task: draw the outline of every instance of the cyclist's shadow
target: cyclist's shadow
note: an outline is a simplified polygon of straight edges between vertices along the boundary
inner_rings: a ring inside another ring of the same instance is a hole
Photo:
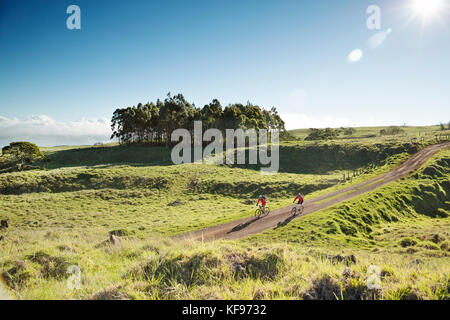
[[[299,216],[301,216],[297,214],[295,215],[291,215],[286,219],[282,222],[281,221],[277,223],[277,226],[273,229],[275,229],[286,226],[289,223],[295,218]]]
[[[242,230],[249,226],[251,224],[261,219],[256,217],[251,220],[244,223],[239,224],[229,231],[226,233],[228,234]]]

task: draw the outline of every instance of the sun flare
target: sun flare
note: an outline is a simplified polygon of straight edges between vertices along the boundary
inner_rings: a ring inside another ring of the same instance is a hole
[[[438,13],[442,7],[443,3],[442,0],[413,0],[412,7],[415,14],[424,17],[424,18],[428,18]]]

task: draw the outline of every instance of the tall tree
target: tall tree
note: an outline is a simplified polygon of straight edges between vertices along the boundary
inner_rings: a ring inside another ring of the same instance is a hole
[[[169,92],[164,102],[164,104],[160,111],[160,119],[159,123],[161,128],[165,135],[166,147],[168,147],[170,142],[170,138],[172,133],[175,129],[181,128],[190,129],[190,122],[193,128],[194,108],[191,104],[187,102],[182,94],[179,94],[173,97]]]

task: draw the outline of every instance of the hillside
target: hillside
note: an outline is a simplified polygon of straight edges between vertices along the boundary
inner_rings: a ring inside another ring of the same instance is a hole
[[[431,159],[415,174],[349,201],[290,222],[275,229],[238,241],[217,241],[210,244],[193,241],[175,241],[171,237],[195,230],[252,216],[257,195],[265,193],[273,210],[290,204],[296,192],[301,191],[309,199],[362,182],[392,169],[433,141],[356,140],[341,139],[323,142],[283,142],[280,149],[280,173],[272,176],[263,176],[253,166],[241,167],[191,164],[174,166],[168,161],[170,153],[165,148],[123,147],[113,146],[43,149],[50,159],[49,169],[0,174],[0,219],[9,219],[10,228],[0,231],[1,270],[5,281],[14,297],[27,299],[82,298],[96,299],[145,298],[159,299],[176,298],[245,298],[356,299],[376,298],[389,299],[412,298],[437,299],[448,298],[449,268],[449,151],[441,151]],[[373,263],[381,268],[383,289],[373,291],[365,285],[367,269]],[[66,285],[68,265],[80,266],[83,282],[80,290],[69,290]]]

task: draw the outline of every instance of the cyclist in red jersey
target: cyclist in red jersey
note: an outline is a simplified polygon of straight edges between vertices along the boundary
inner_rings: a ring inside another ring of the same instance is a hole
[[[260,195],[257,202],[256,206],[258,206],[259,203],[261,203],[262,207],[265,208],[266,204],[266,199],[264,195]]]
[[[293,202],[295,202],[298,198],[298,204],[303,204],[304,200],[304,198],[301,193],[298,193],[298,194],[294,200]]]

